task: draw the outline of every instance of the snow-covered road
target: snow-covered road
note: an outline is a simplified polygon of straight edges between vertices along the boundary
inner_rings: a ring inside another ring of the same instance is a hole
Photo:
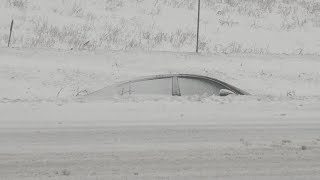
[[[296,107],[295,103],[285,107],[274,103],[272,110],[269,103],[252,106],[243,104],[239,107],[235,107],[233,103],[222,105],[192,102],[187,104],[156,102],[133,103],[120,103],[73,103],[62,105],[58,105],[50,103],[38,103],[36,109],[28,103],[10,103],[0,104],[1,115],[7,119],[1,119],[0,136],[0,169],[1,179],[109,179],[261,179],[318,179],[320,175],[320,113],[317,109],[320,104],[316,104]],[[195,106],[199,111],[192,110]],[[230,111],[233,106],[234,110]]]

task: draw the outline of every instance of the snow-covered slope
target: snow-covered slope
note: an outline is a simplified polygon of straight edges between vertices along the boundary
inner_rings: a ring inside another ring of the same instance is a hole
[[[67,51],[50,50],[20,49],[5,49],[0,49],[0,84],[5,85],[0,87],[1,91],[0,98],[38,100],[44,99],[67,98],[71,98],[77,95],[89,93],[119,81],[128,80],[139,76],[174,73],[188,73],[204,75],[219,79],[249,92],[254,95],[261,96],[267,96],[275,98],[306,98],[312,100],[314,96],[319,96],[320,82],[320,62],[317,56],[286,56],[240,55],[200,55],[189,53],[151,52],[136,52],[131,51],[123,52],[119,51],[95,52]]]
[[[135,49],[154,50],[181,51],[193,52],[195,48],[197,9],[197,0],[191,0],[67,0],[1,0],[0,5],[0,44],[3,48],[7,43],[11,19],[15,20],[13,33],[12,46],[19,47],[46,47],[62,49],[98,49],[121,50]],[[320,54],[320,2],[312,0],[297,0],[293,1],[283,0],[252,0],[248,1],[238,0],[202,0],[200,30],[200,51],[208,53],[243,53],[265,54],[269,53],[292,54]]]

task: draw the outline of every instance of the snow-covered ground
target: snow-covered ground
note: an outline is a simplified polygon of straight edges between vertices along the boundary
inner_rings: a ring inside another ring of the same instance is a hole
[[[7,49],[1,48],[0,53],[0,179],[10,180],[21,179],[73,179],[203,179],[319,179],[320,175],[320,63],[318,56],[270,56],[237,54],[233,55],[201,55],[186,53],[123,51],[87,52],[38,49]],[[210,76],[227,82],[251,93],[253,96],[203,97],[118,97],[109,101],[87,101],[79,100],[79,96],[89,93],[116,82],[144,75],[162,74],[163,73],[192,73]]]
[[[196,39],[197,0],[5,0],[1,0],[0,6],[0,180],[38,180],[55,179],[59,180],[152,179],[299,179],[320,179],[320,57],[320,2],[312,0],[224,0],[201,0],[200,35],[199,49],[203,54],[185,53],[194,52]],[[219,79],[251,93],[251,96],[203,97],[198,96],[182,97],[148,97],[144,96],[116,97],[107,101],[85,100],[82,96],[114,83],[142,76],[169,73],[188,73],[204,75]],[[14,20],[11,48],[7,48],[11,20]]]

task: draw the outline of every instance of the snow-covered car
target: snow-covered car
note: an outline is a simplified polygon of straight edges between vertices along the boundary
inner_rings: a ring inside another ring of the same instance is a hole
[[[115,84],[94,92],[88,95],[88,97],[92,97],[101,98],[111,97],[115,95],[156,95],[179,96],[185,96],[194,95],[209,96],[213,95],[222,96],[226,96],[231,94],[242,95],[249,95],[249,93],[245,91],[226,83],[216,79],[204,76],[199,75],[187,74],[167,74],[163,75],[159,75],[144,77],[139,78]]]

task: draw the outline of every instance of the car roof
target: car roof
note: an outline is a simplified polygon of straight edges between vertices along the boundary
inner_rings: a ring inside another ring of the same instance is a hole
[[[201,75],[189,74],[160,74],[162,75],[157,75],[145,76],[133,79],[127,81],[123,81],[116,84],[116,86],[118,86],[129,83],[143,81],[158,79],[168,78],[177,77],[183,77],[190,78],[203,79],[218,83],[219,84],[228,88],[236,91],[236,93],[244,95],[250,95],[249,93],[236,87],[224,82],[217,79],[206,76]]]

